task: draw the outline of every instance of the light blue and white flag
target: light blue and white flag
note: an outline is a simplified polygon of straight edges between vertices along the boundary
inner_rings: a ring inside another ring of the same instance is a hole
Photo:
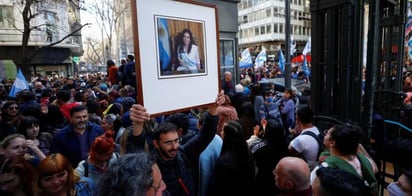
[[[167,19],[163,18],[159,18],[158,21],[158,41],[159,55],[159,59],[161,64],[161,68],[162,70],[166,70],[171,60],[171,54],[169,36]]]
[[[310,74],[310,71],[307,64],[307,59],[305,54],[304,56],[304,60],[302,66],[302,70],[307,78],[309,78]]]
[[[17,93],[23,90],[28,89],[29,89],[29,87],[25,78],[23,74],[22,73],[21,69],[19,67],[18,72],[16,78],[11,89],[9,93],[9,97],[16,97]]]
[[[296,40],[295,42],[293,37],[291,37],[290,42],[290,55],[293,56],[296,51]]]
[[[248,48],[246,48],[243,52],[242,50],[241,56],[241,60],[239,62],[239,68],[248,68],[253,66],[253,63],[251,58],[250,53]]]
[[[262,67],[263,67],[264,63],[267,59],[267,57],[265,49],[263,48],[259,53],[256,58],[255,61],[255,68]]]
[[[306,54],[311,52],[311,39],[310,37],[306,43],[305,47],[302,52],[303,55],[308,55]]]
[[[278,61],[279,68],[282,74],[284,73],[285,67],[285,58],[283,53],[282,50],[279,50],[279,56],[278,54],[279,58],[278,56],[279,63]]]

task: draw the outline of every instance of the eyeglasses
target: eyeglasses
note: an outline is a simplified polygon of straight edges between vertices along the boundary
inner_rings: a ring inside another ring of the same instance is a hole
[[[20,108],[18,107],[8,107],[8,110],[18,110]]]
[[[177,139],[169,141],[164,142],[164,144],[168,146],[172,146],[174,144],[180,144],[182,142],[182,138],[177,138]]]

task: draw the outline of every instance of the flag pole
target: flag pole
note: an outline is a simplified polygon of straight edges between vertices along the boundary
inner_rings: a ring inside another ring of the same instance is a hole
[[[285,66],[285,70],[284,74],[285,78],[285,88],[291,88],[291,72],[290,53],[290,40],[291,42],[290,35],[290,4],[289,0],[285,0],[285,44],[285,55],[286,59]]]

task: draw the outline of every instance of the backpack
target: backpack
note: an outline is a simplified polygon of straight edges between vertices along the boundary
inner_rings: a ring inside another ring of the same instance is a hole
[[[277,111],[269,111],[265,104],[263,106],[265,112],[266,120],[273,119],[274,119],[283,126],[283,123],[280,112],[278,109],[274,109]]]
[[[322,133],[321,135],[321,133],[317,135],[311,131],[306,131],[301,134],[302,135],[308,135],[312,137],[317,141],[319,148],[317,156],[317,159],[319,159],[320,154],[324,151],[325,147],[323,143],[323,139],[324,137]]]

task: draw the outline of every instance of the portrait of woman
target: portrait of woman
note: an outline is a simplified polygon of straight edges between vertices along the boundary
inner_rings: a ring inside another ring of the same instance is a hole
[[[188,29],[183,29],[183,31],[177,35],[176,39],[177,43],[178,44],[176,48],[177,58],[177,66],[176,70],[179,71],[188,71],[186,70],[196,71],[201,69],[200,64],[200,60],[198,47],[196,43],[195,42],[192,32]]]

